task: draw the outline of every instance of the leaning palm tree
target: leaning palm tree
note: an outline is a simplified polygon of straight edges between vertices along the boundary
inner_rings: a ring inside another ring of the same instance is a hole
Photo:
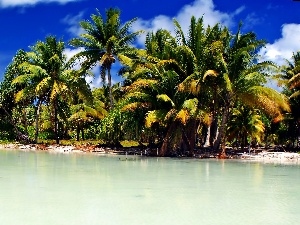
[[[277,67],[271,62],[266,62],[266,61],[257,63],[257,51],[263,46],[264,42],[256,39],[256,35],[251,32],[242,35],[239,30],[236,35],[234,35],[231,41],[220,45],[226,50],[219,54],[219,61],[221,65],[221,69],[216,73],[223,78],[219,84],[222,90],[219,94],[220,99],[222,99],[222,114],[219,129],[219,134],[214,148],[218,148],[221,144],[221,157],[225,157],[225,148],[227,124],[229,118],[232,113],[232,109],[237,102],[238,102],[251,108],[258,108],[268,115],[272,116],[274,123],[283,119],[283,112],[291,111],[288,100],[284,95],[273,89],[266,86],[266,78],[270,75],[268,74]]]
[[[81,63],[82,71],[90,70],[93,67],[98,63],[100,66],[100,73],[105,85],[106,74],[107,72],[108,85],[109,91],[110,107],[113,107],[113,98],[111,89],[112,83],[111,69],[117,58],[122,62],[133,50],[131,45],[135,39],[142,31],[130,32],[131,25],[136,21],[136,17],[122,25],[120,18],[120,10],[111,8],[106,11],[106,18],[105,20],[97,9],[97,14],[91,14],[91,21],[87,20],[80,22],[80,26],[85,32],[79,38],[75,38],[70,41],[71,45],[77,48],[83,48],[82,51],[74,56],[72,60],[80,59]]]

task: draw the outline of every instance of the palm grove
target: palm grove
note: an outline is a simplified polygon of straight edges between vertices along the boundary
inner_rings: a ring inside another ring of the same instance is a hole
[[[193,155],[196,147],[207,146],[225,156],[225,146],[239,146],[243,148],[250,144],[260,145],[279,144],[294,148],[298,146],[300,115],[299,95],[300,53],[294,53],[292,60],[279,67],[273,62],[259,60],[258,52],[266,42],[257,39],[255,33],[251,32],[243,34],[240,26],[236,33],[232,33],[225,27],[218,24],[211,26],[204,26],[203,18],[191,17],[188,33],[184,33],[180,24],[174,19],[175,35],[164,29],[146,34],[145,46],[142,50],[134,47],[134,41],[143,31],[131,32],[131,28],[136,18],[121,24],[119,9],[107,9],[104,18],[98,10],[87,20],[79,22],[84,33],[68,42],[70,46],[81,50],[69,60],[64,53],[67,44],[53,36],[47,36],[44,41],[37,41],[30,51],[19,50],[7,68],[0,86],[0,140],[25,140],[37,143],[46,140],[55,140],[58,145],[61,139],[94,140],[114,146],[124,140],[134,140],[150,147],[154,146],[159,149],[158,154],[164,156],[180,154]],[[100,67],[99,73],[94,75],[102,78],[102,87],[92,89],[86,81],[87,76],[93,76],[91,70],[96,66]],[[111,70],[117,60],[122,65],[118,73],[123,79],[122,83],[112,84]],[[276,78],[284,91],[280,93],[266,85],[269,78]]]

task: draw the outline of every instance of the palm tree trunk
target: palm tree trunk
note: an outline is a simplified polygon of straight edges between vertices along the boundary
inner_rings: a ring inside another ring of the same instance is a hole
[[[55,125],[54,130],[56,142],[56,144],[59,144],[59,140],[58,127],[58,114],[57,110],[58,112],[57,107],[58,107],[57,103],[57,99],[55,99],[54,102],[54,127]]]
[[[37,145],[38,141],[39,127],[39,120],[40,110],[41,104],[41,100],[38,100],[36,113],[35,124],[35,142]]]
[[[84,142],[85,138],[84,129],[82,126],[81,131],[82,139]]]
[[[219,157],[221,158],[225,158],[226,156],[225,148],[226,146],[226,126],[229,116],[229,111],[230,107],[229,105],[225,105],[223,109],[222,119],[219,131],[217,138],[217,139],[214,144],[214,149],[216,150],[220,150],[220,153]],[[220,145],[221,145],[221,149],[220,149]]]
[[[204,147],[208,147],[211,146],[210,143],[210,133],[211,125],[208,125],[206,134],[205,138]]]
[[[79,122],[77,122],[76,133],[76,140],[79,141],[80,135],[80,127]]]
[[[26,108],[24,109],[23,107],[23,117],[24,129],[25,133],[28,133],[28,124],[27,115]]]
[[[182,138],[188,148],[189,154],[189,156],[194,156],[195,143],[196,127],[196,120],[194,119],[192,119],[189,123],[187,127],[187,131],[186,132],[182,126]]]
[[[112,89],[112,82],[111,71],[111,67],[110,65],[107,71],[108,71],[108,83],[109,93],[110,107],[112,110],[113,106],[113,102]]]
[[[168,151],[169,144],[170,138],[176,127],[176,122],[172,122],[168,129],[168,130],[163,140],[163,142],[158,155],[159,156],[161,157],[166,156],[166,155]]]

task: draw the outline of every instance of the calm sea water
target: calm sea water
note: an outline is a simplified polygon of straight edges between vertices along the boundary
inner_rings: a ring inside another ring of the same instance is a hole
[[[46,152],[34,152],[8,151],[2,150],[0,154],[0,224],[7,225],[97,225],[172,225],[198,224],[205,225],[233,225],[237,224],[258,225],[278,224],[285,225],[300,223],[300,164],[289,165],[269,163],[188,159],[151,158],[137,157],[132,156],[125,160],[125,156],[90,155],[70,154],[50,154]]]

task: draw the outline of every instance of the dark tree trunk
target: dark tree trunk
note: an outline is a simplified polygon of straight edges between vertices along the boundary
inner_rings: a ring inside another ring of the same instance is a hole
[[[59,125],[58,122],[58,112],[57,107],[58,107],[57,103],[57,99],[55,99],[54,102],[54,130],[56,142],[56,144],[59,144],[59,135],[58,130],[59,132],[58,125]]]
[[[163,142],[159,152],[158,155],[158,156],[162,157],[167,155],[165,154],[167,154],[169,149],[168,150],[170,139],[171,137],[173,132],[174,132],[176,128],[176,124],[177,124],[176,122],[172,122],[168,129],[166,134],[163,140]]]
[[[79,141],[80,137],[80,129],[79,122],[77,122],[76,131],[76,140]]]
[[[41,101],[39,100],[37,104],[36,114],[35,123],[35,142],[37,145],[38,141],[39,127],[39,117],[40,113]]]
[[[110,65],[107,71],[108,73],[108,83],[109,93],[110,107],[112,110],[113,106],[113,102],[112,89],[112,82],[111,71],[111,67]]]
[[[182,138],[184,142],[187,147],[188,153],[189,151],[189,156],[194,156],[195,142],[196,128],[197,124],[195,119],[191,119],[187,125],[186,128],[186,132],[182,126]]]
[[[84,128],[81,129],[82,140],[85,140]]]
[[[229,105],[225,105],[223,109],[222,116],[222,120],[220,126],[218,135],[217,139],[214,144],[214,148],[215,150],[219,150],[220,154],[219,155],[220,158],[225,158],[226,156],[225,148],[226,146],[226,131],[227,123],[229,116],[229,111],[230,107]]]

